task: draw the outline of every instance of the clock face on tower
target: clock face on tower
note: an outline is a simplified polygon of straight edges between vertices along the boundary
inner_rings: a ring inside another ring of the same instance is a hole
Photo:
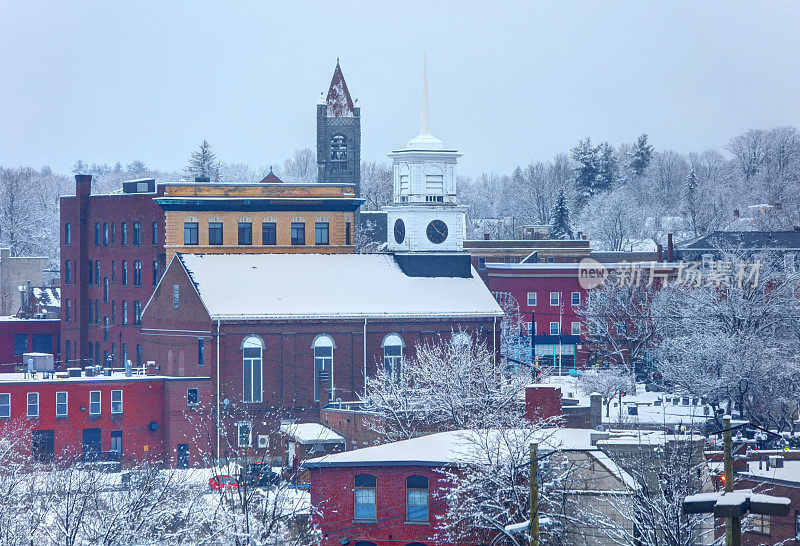
[[[405,227],[404,223],[402,219],[397,219],[394,225],[394,237],[397,244],[401,244],[405,237]]]
[[[439,244],[445,241],[448,235],[448,229],[446,224],[442,221],[437,219],[430,222],[427,227],[426,234],[430,241],[435,244]]]

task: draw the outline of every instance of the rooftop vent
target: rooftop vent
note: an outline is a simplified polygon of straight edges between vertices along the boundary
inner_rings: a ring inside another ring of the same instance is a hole
[[[197,183],[209,183],[211,180],[209,176],[195,176],[194,181]]]

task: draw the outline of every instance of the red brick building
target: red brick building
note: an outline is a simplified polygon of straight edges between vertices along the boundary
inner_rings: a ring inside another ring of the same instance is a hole
[[[778,544],[794,544],[800,541],[800,460],[785,460],[782,454],[771,456],[772,464],[767,464],[766,455],[762,461],[748,461],[746,469],[737,474],[736,489],[751,489],[756,492],[779,497],[785,497],[791,500],[789,516],[754,516],[743,525],[742,545],[763,546]]]
[[[319,422],[321,406],[331,400],[354,400],[363,390],[366,376],[374,375],[379,366],[396,367],[421,342],[449,339],[454,331],[465,330],[485,343],[498,354],[502,312],[478,276],[411,276],[420,270],[435,269],[429,261],[438,257],[422,256],[425,265],[420,267],[412,256],[402,259],[403,269],[392,255],[253,254],[241,255],[175,255],[142,316],[147,357],[157,362],[163,375],[210,375],[219,387],[221,429],[219,452],[249,448],[261,442],[259,436],[273,435],[268,445],[280,445],[275,433],[281,420]],[[442,275],[450,275],[447,257],[438,268]],[[456,269],[462,272],[461,261],[468,263],[468,255],[461,254]]]
[[[147,461],[183,466],[199,463],[208,448],[203,429],[207,424],[212,393],[210,377],[173,377],[138,375],[127,376],[120,372],[97,376],[87,376],[85,372],[75,378],[62,371],[46,378],[40,371],[35,378],[14,372],[0,376],[0,422],[7,424],[16,420],[31,430],[32,440],[29,446],[35,459],[43,462],[85,460],[120,460],[124,466],[135,461]]]
[[[122,193],[99,195],[91,194],[91,175],[76,175],[76,195],[62,197],[60,202],[61,230],[60,246],[62,299],[61,319],[62,356],[66,366],[112,363],[120,367],[128,358],[138,367],[144,363],[139,329],[141,312],[164,270],[164,235],[165,213],[152,199],[164,191],[151,178],[124,182]]]
[[[0,372],[14,372],[14,364],[22,364],[22,354],[29,352],[38,352],[54,354],[57,361],[59,357],[59,335],[60,323],[58,319],[27,319],[12,317],[2,317],[0,321]]]

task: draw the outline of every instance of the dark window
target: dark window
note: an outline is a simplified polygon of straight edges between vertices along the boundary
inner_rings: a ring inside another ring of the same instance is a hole
[[[133,222],[133,246],[137,246],[141,245],[141,222]]]
[[[137,300],[137,301],[134,302],[134,324],[138,324],[137,325],[141,324],[141,302]]]
[[[106,276],[103,280],[103,300],[104,302],[108,302],[109,296],[109,280]]]
[[[71,227],[70,223],[66,223],[65,226],[65,246],[70,246],[71,244]]]
[[[153,264],[153,279],[152,283],[154,288],[157,285],[158,281],[158,263],[157,261],[153,261],[152,266]]]
[[[53,353],[53,338],[51,334],[32,334],[32,352],[37,352],[51,354]]]
[[[65,344],[65,355],[64,362],[68,367],[71,359],[71,341],[66,339]]]
[[[187,391],[187,405],[197,405],[199,402],[198,388],[188,388]]]
[[[123,246],[127,245],[127,224],[126,222],[122,222],[121,227],[121,243]]]
[[[127,263],[126,261],[122,261],[121,270],[122,275],[121,284],[123,285],[127,285],[128,283],[128,276]]]
[[[136,348],[137,358],[137,366],[140,367],[142,366],[142,346],[138,344],[137,344]]]
[[[262,245],[276,245],[276,223],[272,222],[262,222]]]
[[[104,335],[104,341],[108,341],[109,339],[109,317],[105,316],[103,319],[104,331],[103,329]]]
[[[354,482],[355,486],[354,518],[360,520],[372,520],[376,519],[376,476],[363,474],[355,476]]]
[[[101,237],[101,232],[100,223],[95,223],[95,243],[94,241],[95,246],[99,246],[100,245]]]
[[[115,225],[113,222],[111,225],[111,244],[114,244],[115,242],[115,231],[116,233]]]
[[[116,302],[112,300],[111,307],[112,314],[111,315],[111,322],[114,323],[116,322]]]
[[[315,222],[315,245],[329,245],[329,224],[326,222]]]
[[[110,451],[114,452],[117,458],[121,457],[123,451],[122,444],[122,431],[111,431],[111,436]]]
[[[115,282],[116,278],[116,263],[113,259],[112,261],[111,270],[111,281],[114,282]]]
[[[134,286],[141,286],[141,271],[142,267],[140,261],[134,261],[134,277],[133,282]]]
[[[478,269],[481,270],[485,270],[486,268],[486,258],[482,257],[478,258]]]
[[[104,246],[108,246],[109,242],[109,227],[108,223],[103,223],[103,244]]]
[[[65,322],[70,324],[71,320],[71,303],[70,299],[66,299],[65,302]]]
[[[28,351],[28,334],[14,334],[14,355],[21,355]]]
[[[122,303],[122,324],[127,326],[128,322],[128,308],[127,301],[123,300]]]
[[[93,277],[94,265],[92,260],[88,260],[87,279],[87,284],[91,285],[93,282]]]
[[[95,262],[95,276],[94,280],[96,285],[100,285],[101,281],[101,276],[100,272],[101,268],[99,259]]]
[[[10,393],[0,393],[0,418],[10,418],[11,413],[10,402]]]
[[[252,224],[249,222],[238,222],[238,245],[252,245]]]
[[[197,222],[184,222],[184,245],[198,245],[199,243],[198,237],[199,231],[199,226]]]
[[[291,245],[305,245],[305,224],[301,222],[291,222]]]
[[[71,263],[68,259],[65,262],[65,284],[71,284],[71,276],[72,278],[71,269]]]
[[[347,245],[351,245],[351,224],[350,222],[346,222],[345,229],[345,244]]]
[[[421,476],[411,476],[406,479],[407,517],[407,521],[428,521],[428,478]]]
[[[200,338],[198,340],[198,366],[204,366],[204,339]]]
[[[347,158],[347,144],[346,137],[340,134],[334,136],[331,141],[331,150],[330,159],[334,161],[345,161]]]
[[[52,463],[54,458],[54,430],[36,430],[32,432],[32,456],[35,462],[46,464]]]
[[[153,221],[152,226],[152,245],[157,247],[158,243],[158,223]]]
[[[127,362],[127,345],[128,344],[124,343],[122,345],[122,362],[125,363]]]
[[[220,222],[209,222],[209,245],[223,245],[223,224]]]

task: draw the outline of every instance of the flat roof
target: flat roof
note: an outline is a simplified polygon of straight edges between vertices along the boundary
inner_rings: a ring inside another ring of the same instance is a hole
[[[99,383],[130,382],[153,381],[185,381],[189,380],[198,381],[209,381],[212,379],[207,376],[191,376],[137,375],[127,376],[122,372],[115,372],[108,376],[103,375],[72,377],[49,377],[45,378],[43,372],[36,372],[36,377],[31,377],[25,373],[13,372],[15,373],[0,373],[0,385],[21,384],[54,384],[77,383]],[[55,373],[66,373],[64,371]]]

